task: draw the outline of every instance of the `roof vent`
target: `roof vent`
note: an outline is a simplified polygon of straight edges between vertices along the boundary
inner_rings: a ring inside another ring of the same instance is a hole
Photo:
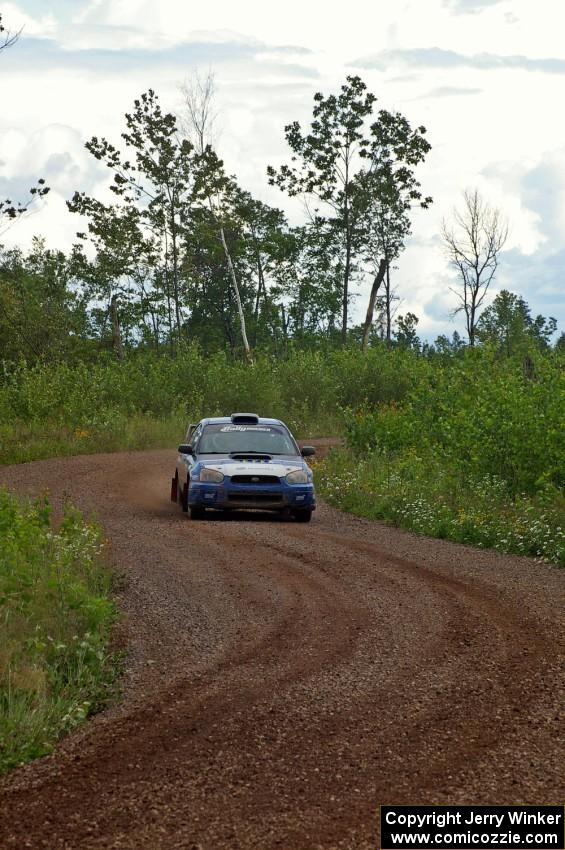
[[[235,424],[258,424],[259,418],[257,414],[251,413],[233,413],[231,416],[231,422]]]

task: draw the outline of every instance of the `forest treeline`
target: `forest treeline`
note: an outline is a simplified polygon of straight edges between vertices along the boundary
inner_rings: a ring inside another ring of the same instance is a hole
[[[109,167],[109,181],[101,200],[77,189],[68,203],[69,215],[80,214],[76,245],[67,253],[52,250],[38,237],[28,251],[15,248],[0,251],[0,349],[3,361],[91,360],[109,350],[120,360],[136,349],[173,354],[196,342],[206,354],[224,350],[253,362],[257,350],[287,357],[290,351],[350,345],[365,349],[382,341],[428,352],[476,344],[506,335],[506,346],[514,347],[514,335],[528,335],[541,346],[548,346],[556,329],[555,320],[532,316],[522,298],[505,292],[485,311],[484,298],[497,267],[506,232],[501,216],[475,193],[466,193],[463,213],[444,225],[444,244],[458,278],[458,310],[464,314],[467,336],[440,337],[434,345],[419,343],[417,315],[400,312],[391,274],[410,234],[413,213],[432,204],[432,197],[424,195],[415,173],[430,149],[424,127],[413,128],[402,114],[375,108],[376,100],[359,77],[349,77],[336,96],[315,94],[312,121],[306,130],[296,121],[285,127],[290,162],[268,168],[267,180],[289,196],[304,201],[305,223],[292,227],[282,211],[251,196],[226,169],[214,147],[213,77],[197,78],[184,87],[184,105],[178,116],[163,110],[155,91],[144,92],[127,115],[120,144],[98,136],[85,143],[92,156]],[[361,281],[372,282],[364,321],[356,325],[350,321],[352,291]],[[12,221],[27,208],[9,201],[3,219]],[[44,185],[31,199],[49,191]]]
[[[184,109],[178,116],[164,111],[154,90],[143,93],[126,117],[120,144],[95,136],[85,144],[91,155],[108,167],[110,174],[104,201],[77,190],[68,203],[70,214],[80,214],[86,226],[69,255],[51,251],[39,240],[29,254],[7,250],[1,255],[3,336],[3,351],[33,359],[53,354],[62,337],[79,337],[112,349],[119,359],[133,346],[175,352],[179,347],[197,341],[206,352],[224,349],[252,360],[255,348],[286,352],[290,344],[310,347],[322,341],[344,343],[362,329],[350,329],[349,316],[352,283],[370,275],[377,281],[373,308],[379,317],[379,333],[390,342],[393,334],[390,269],[411,230],[409,213],[414,206],[427,207],[432,198],[423,197],[414,170],[430,149],[423,126],[413,129],[401,114],[374,110],[375,99],[359,77],[349,77],[337,96],[315,94],[312,125],[305,132],[296,121],[285,128],[291,163],[268,168],[267,180],[290,196],[299,196],[305,201],[305,224],[291,227],[282,211],[253,197],[226,170],[213,145],[213,78],[196,79],[184,89]],[[33,310],[37,305],[49,323],[41,340]],[[10,201],[9,213],[13,219],[20,211]],[[364,328],[367,337],[372,328],[372,312]]]

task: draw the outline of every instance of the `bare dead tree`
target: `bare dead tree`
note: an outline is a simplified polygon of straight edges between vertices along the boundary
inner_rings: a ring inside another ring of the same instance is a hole
[[[203,154],[207,145],[215,146],[216,142],[216,124],[218,116],[214,103],[216,89],[214,72],[210,69],[205,76],[196,71],[192,77],[186,79],[180,87],[183,104],[183,112],[179,118],[179,123],[184,133],[190,140],[199,154]]]
[[[458,289],[452,289],[460,302],[453,315],[463,312],[470,346],[474,346],[479,311],[484,302],[490,285],[496,273],[500,255],[508,235],[508,225],[498,209],[489,205],[476,190],[465,191],[463,209],[453,211],[453,220],[450,224],[444,220],[442,226],[442,236],[447,257],[453,268],[457,270],[460,280]]]
[[[211,69],[204,77],[197,72],[180,87],[185,112],[181,117],[181,126],[199,154],[203,155],[208,147],[213,147],[215,139],[215,128],[217,116],[214,105],[215,91],[215,77]],[[253,364],[253,356],[247,335],[246,322],[241,299],[240,290],[234,266],[225,235],[221,199],[211,192],[207,199],[210,210],[218,228],[218,235],[225,257],[237,307],[244,350],[248,363]]]

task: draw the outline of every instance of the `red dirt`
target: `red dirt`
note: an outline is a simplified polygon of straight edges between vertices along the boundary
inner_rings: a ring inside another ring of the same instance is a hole
[[[565,572],[529,559],[502,556],[423,537],[345,515],[322,505],[308,526],[257,515],[192,522],[167,500],[175,456],[168,451],[59,459],[0,469],[0,483],[30,495],[49,489],[56,505],[66,493],[86,512],[95,511],[110,538],[114,562],[127,577],[120,597],[129,649],[121,703],[74,732],[48,757],[17,770],[0,782],[0,848],[67,850],[103,848],[213,850],[248,848],[295,850],[375,849],[378,804],[561,803],[565,796],[563,719],[565,623],[563,614]]]

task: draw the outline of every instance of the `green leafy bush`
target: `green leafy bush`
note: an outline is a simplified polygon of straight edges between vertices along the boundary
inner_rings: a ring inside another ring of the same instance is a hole
[[[401,399],[431,372],[429,364],[412,353],[378,348],[363,357],[359,351],[308,352],[299,350],[283,360],[269,355],[259,356],[253,369],[221,352],[205,358],[197,347],[187,347],[174,358],[141,352],[122,363],[107,358],[93,364],[43,364],[28,368],[24,365],[6,372],[0,382],[0,463],[20,462],[56,455],[173,445],[182,435],[187,422],[208,415],[225,415],[237,410],[251,410],[285,420],[292,430],[302,436],[317,436],[338,433],[343,427],[343,409],[349,405],[372,404]]]
[[[110,596],[110,576],[103,562],[103,541],[100,530],[94,524],[86,523],[75,509],[68,506],[58,532],[51,529],[49,503],[46,499],[25,505],[4,491],[0,491],[0,772],[33,758],[48,753],[58,738],[106,702],[115,673],[115,662],[109,650],[110,630],[115,618],[115,608]]]
[[[537,354],[526,373],[521,359],[500,359],[483,350],[471,350],[447,366],[437,366],[408,393],[400,405],[392,403],[348,413],[346,424],[347,442],[355,452],[378,450],[382,452],[403,452],[414,449],[442,460],[443,465],[475,478],[489,474],[504,480],[512,494],[534,493],[548,482],[559,488],[565,486],[565,363],[559,353]]]
[[[559,352],[534,355],[534,359],[501,358],[488,350],[471,350],[449,361],[434,364],[399,402],[391,400],[377,406],[366,404],[360,409],[345,411],[345,428],[348,451],[334,453],[318,473],[321,491],[331,503],[361,515],[386,520],[422,533],[509,552],[538,556],[565,565],[565,391],[565,364]]]

